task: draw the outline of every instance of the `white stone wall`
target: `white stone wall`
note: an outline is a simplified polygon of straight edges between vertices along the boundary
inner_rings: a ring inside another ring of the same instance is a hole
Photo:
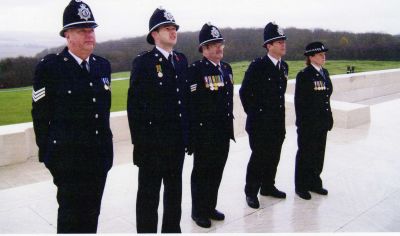
[[[356,102],[364,100],[400,92],[400,68],[394,70],[390,70],[360,73],[332,76],[334,91],[331,101],[331,105],[334,119],[334,126],[341,128],[351,128],[370,122],[370,108],[366,105],[357,104]],[[0,126],[0,166],[8,165],[26,161],[30,157],[37,155],[37,147],[35,142],[35,138],[31,122],[13,125]],[[111,113],[111,127],[114,137],[114,142],[130,140],[130,133],[128,124],[126,111]],[[245,128],[246,115],[243,110],[238,93],[240,86],[235,86],[234,107],[234,122],[235,136],[238,137],[246,135]],[[294,125],[295,120],[294,99],[294,95],[295,80],[289,81],[286,96],[286,126]]]

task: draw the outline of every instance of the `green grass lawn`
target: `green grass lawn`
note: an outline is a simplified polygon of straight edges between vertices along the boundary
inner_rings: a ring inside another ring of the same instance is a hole
[[[30,113],[31,109],[31,94],[32,92],[30,87],[14,89],[4,89],[0,90],[0,125],[4,125],[31,121],[31,117]],[[325,67],[328,69],[331,75],[340,74],[345,74],[348,65],[355,66],[355,72],[371,71],[387,69],[400,68],[400,61],[342,61],[328,61]],[[111,111],[117,111],[126,110],[127,92],[129,84],[129,80],[112,81],[112,106]],[[231,64],[233,71],[235,84],[241,84],[245,72],[250,62],[236,62]],[[289,72],[289,79],[294,79],[296,75],[304,66],[304,61],[288,61],[290,71]],[[131,72],[120,72],[112,74],[112,78],[128,78],[130,73]]]

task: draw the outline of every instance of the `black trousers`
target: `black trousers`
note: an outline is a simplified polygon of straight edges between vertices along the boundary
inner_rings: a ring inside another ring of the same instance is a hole
[[[149,166],[139,166],[137,199],[136,206],[136,221],[137,233],[157,233],[158,215],[157,209],[158,211],[161,183],[164,183],[163,206],[163,216],[161,233],[181,233],[180,223],[181,217],[182,184],[182,172],[184,156],[184,149],[180,152],[176,152],[175,155],[179,155],[179,158],[173,158],[180,161],[176,164],[176,168],[153,168]],[[166,155],[165,158],[169,158]]]
[[[105,142],[100,146],[91,146],[78,144],[74,145],[56,145],[51,147],[52,158],[45,163],[46,166],[52,174],[54,183],[57,187],[57,201],[59,205],[58,211],[57,228],[57,233],[97,233],[98,219],[100,212],[102,198],[108,171],[111,167],[113,154],[112,141]]]
[[[211,213],[216,209],[219,188],[223,174],[224,168],[227,160],[229,149],[229,139],[217,143],[219,144],[216,147],[215,144],[196,147],[194,154],[193,170],[191,176],[192,211],[192,215],[199,217],[203,217],[208,218]]]
[[[249,134],[249,141],[252,152],[247,168],[245,192],[246,196],[256,197],[261,187],[267,191],[273,188],[275,183],[275,178],[277,170],[277,167],[279,163],[282,146],[285,136],[284,134],[275,135],[273,134],[263,133],[265,134]]]
[[[58,211],[57,228],[57,233],[97,233],[98,219],[100,212],[102,197],[106,181],[107,174],[95,174],[92,172],[78,172],[64,171],[50,167],[49,169],[53,177],[54,184],[57,186],[57,201],[59,205]]]
[[[317,189],[322,187],[322,181],[320,175],[323,169],[325,150],[326,146],[327,130],[321,130],[301,129],[297,128],[298,138],[298,149],[296,157],[295,176],[295,184],[296,190],[305,191],[312,189]]]

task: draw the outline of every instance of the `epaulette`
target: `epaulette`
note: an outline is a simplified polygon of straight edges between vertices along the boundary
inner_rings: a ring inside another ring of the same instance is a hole
[[[53,60],[57,58],[58,55],[56,54],[50,54],[46,55],[44,58],[43,57],[40,61],[45,63]]]
[[[97,55],[92,54],[91,57],[94,61],[100,60],[98,61],[107,61],[109,60],[105,58]]]
[[[149,50],[145,51],[144,51],[138,54],[137,57],[140,57],[145,55],[149,53],[151,51]]]

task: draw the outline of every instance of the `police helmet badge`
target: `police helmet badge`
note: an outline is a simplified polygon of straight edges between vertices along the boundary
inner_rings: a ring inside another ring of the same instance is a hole
[[[215,38],[219,38],[220,36],[220,32],[214,27],[212,27],[211,31],[211,35]]]
[[[81,4],[79,9],[78,10],[78,16],[82,19],[86,20],[86,21],[91,17],[91,13],[90,11],[85,4]]]
[[[174,21],[174,17],[173,16],[170,12],[166,11],[164,13],[164,18],[170,21]]]

